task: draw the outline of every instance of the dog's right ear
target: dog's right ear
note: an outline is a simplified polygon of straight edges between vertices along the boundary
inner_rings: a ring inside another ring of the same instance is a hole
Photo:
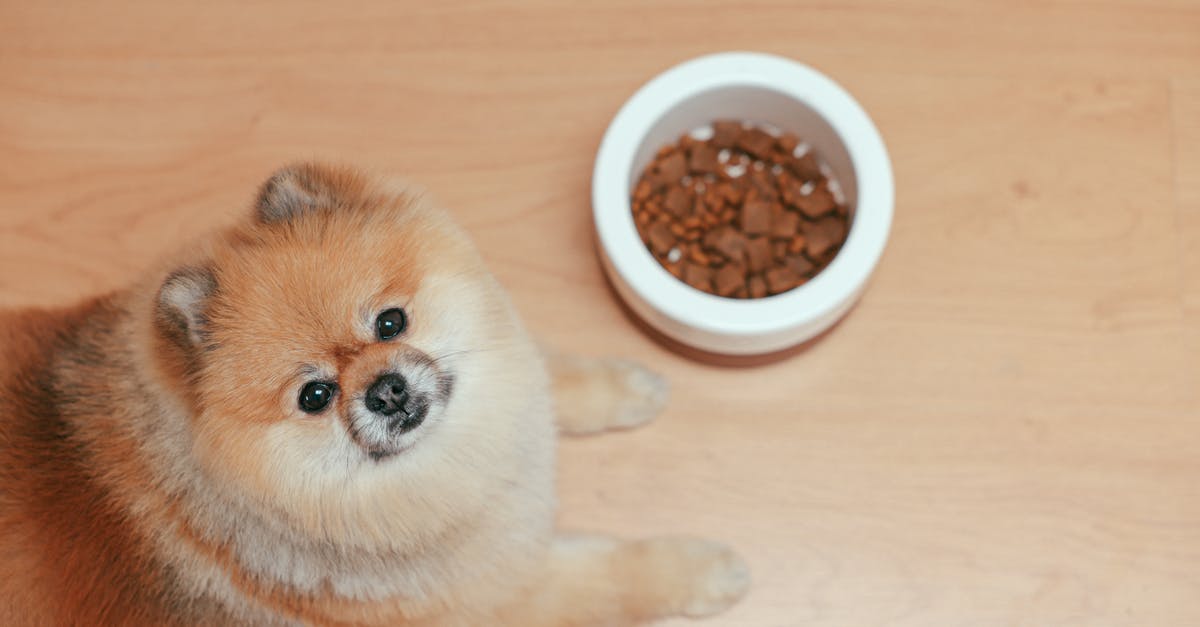
[[[306,164],[298,164],[282,168],[274,173],[260,188],[255,204],[255,216],[260,223],[272,223],[285,221],[294,216],[314,210],[319,206],[323,190],[319,187],[319,180],[313,177],[313,166]]]
[[[315,163],[299,163],[284,167],[276,172],[261,186],[255,204],[255,217],[261,223],[268,224],[288,221],[295,217],[321,209],[332,209],[345,203],[354,190],[362,186],[350,170]]]
[[[217,288],[217,281],[209,268],[186,267],[170,274],[159,289],[156,304],[155,321],[163,335],[185,349],[194,349],[204,345],[209,335],[207,312],[209,303]]]

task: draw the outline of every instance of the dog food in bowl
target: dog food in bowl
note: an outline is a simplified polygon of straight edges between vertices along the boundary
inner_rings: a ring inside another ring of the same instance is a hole
[[[759,298],[786,292],[807,282],[829,264],[845,242],[849,228],[849,210],[837,183],[820,165],[817,155],[795,135],[739,121],[719,120],[706,127],[680,137],[676,143],[662,147],[643,172],[633,192],[631,206],[641,239],[656,260],[672,275],[696,289],[728,298]]]

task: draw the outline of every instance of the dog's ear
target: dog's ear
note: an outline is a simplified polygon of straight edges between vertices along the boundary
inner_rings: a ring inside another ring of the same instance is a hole
[[[192,349],[202,346],[208,338],[208,306],[217,289],[217,283],[214,275],[210,269],[198,267],[185,267],[170,274],[165,280],[159,290],[156,303],[155,320],[160,332],[183,348]]]
[[[346,172],[312,163],[303,163],[284,167],[271,176],[261,187],[255,205],[255,217],[259,222],[267,224],[286,221],[300,215],[319,209],[330,209],[339,204],[339,197],[344,193]]]

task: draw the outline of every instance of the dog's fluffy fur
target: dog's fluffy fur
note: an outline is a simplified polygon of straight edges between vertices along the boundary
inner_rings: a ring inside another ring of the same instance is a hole
[[[732,552],[702,540],[665,538],[628,542],[594,536],[556,535],[553,529],[555,429],[580,434],[639,424],[656,414],[665,397],[661,379],[630,363],[541,354],[464,233],[443,213],[399,184],[334,167],[301,165],[283,169],[262,186],[251,217],[181,252],[131,287],[66,309],[0,312],[0,625],[310,624],[315,625],[622,625],[674,615],[703,616],[722,610],[744,594],[747,571]],[[427,403],[424,423],[399,435],[380,428],[363,406],[363,393],[380,372],[400,372]],[[338,391],[326,411],[309,415],[296,404],[300,388],[315,378],[336,382]],[[410,322],[400,337],[384,342],[374,336],[374,317],[388,308],[404,308]]]

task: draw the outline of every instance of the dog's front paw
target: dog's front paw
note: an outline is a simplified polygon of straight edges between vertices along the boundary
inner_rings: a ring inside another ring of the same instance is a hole
[[[602,363],[610,369],[617,389],[610,428],[632,428],[646,423],[661,413],[665,407],[669,396],[669,384],[662,376],[634,362],[625,360],[609,360]]]
[[[646,560],[644,574],[653,578],[643,589],[654,594],[645,602],[658,606],[653,613],[660,616],[679,615],[695,618],[710,616],[726,610],[737,602],[746,594],[751,581],[749,569],[743,560],[729,547],[710,541],[691,538],[660,538],[638,542]]]
[[[738,601],[746,594],[751,581],[748,567],[740,557],[728,547],[715,543],[696,540],[691,544],[689,559],[696,568],[690,597],[680,612],[687,617],[700,617],[709,616],[726,610]]]
[[[550,362],[560,426],[564,432],[576,435],[590,434],[612,429],[632,428],[648,422],[664,410],[669,394],[669,386],[664,378],[632,361],[617,359],[596,359],[580,357],[559,357]]]

